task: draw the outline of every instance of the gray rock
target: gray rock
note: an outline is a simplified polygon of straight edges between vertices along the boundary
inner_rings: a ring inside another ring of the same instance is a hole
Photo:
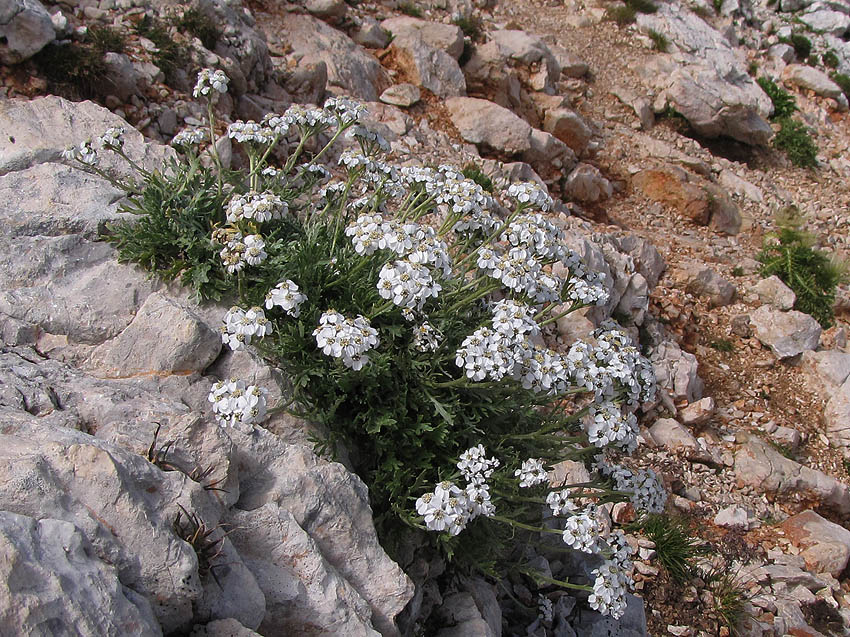
[[[798,430],[787,427],[779,426],[771,434],[773,440],[779,444],[783,445],[794,451],[798,448],[802,441],[802,436]]]
[[[487,100],[464,97],[455,97],[447,99],[445,104],[452,122],[465,141],[512,155],[524,153],[530,150],[531,126],[509,110]]]
[[[698,265],[692,265],[684,273],[686,284],[686,291],[692,295],[708,297],[711,307],[719,307],[731,304],[736,296],[736,287],[711,268]]]
[[[176,534],[173,525],[178,502],[212,529],[217,523],[217,509],[204,489],[180,472],[164,473],[144,458],[80,432],[59,427],[45,427],[34,419],[9,421],[4,417],[3,432],[0,436],[0,478],[7,487],[0,495],[0,509],[41,519],[48,510],[50,516],[74,524],[90,541],[97,556],[115,567],[121,583],[147,598],[165,633],[187,628],[193,616],[192,606],[203,594],[194,550]],[[38,483],[38,490],[27,487]]]
[[[778,358],[782,359],[794,356],[808,350],[813,350],[817,348],[821,332],[821,328],[817,321],[809,315],[794,310],[783,312],[774,309],[767,305],[763,305],[749,315],[754,329],[755,336],[765,345],[769,347]]]
[[[823,72],[810,66],[803,64],[790,64],[782,71],[782,80],[787,83],[801,88],[811,90],[816,94],[825,97],[837,99],[843,96],[843,90]],[[845,16],[849,24],[850,22],[850,16]]]
[[[565,191],[573,200],[589,203],[593,203],[610,198],[614,192],[611,184],[596,167],[581,162],[568,176],[564,186]]]
[[[421,97],[421,93],[415,85],[407,83],[391,86],[382,93],[379,101],[392,105],[403,107],[409,107],[419,102]]]
[[[378,96],[378,87],[384,80],[384,73],[376,59],[361,49],[345,34],[329,26],[320,20],[311,16],[289,13],[283,16],[277,36],[292,47],[294,53],[302,58],[302,63],[324,62],[327,68],[328,83],[354,97],[368,101],[376,101]]]
[[[309,13],[318,17],[328,19],[328,18],[335,19],[344,17],[347,11],[347,4],[342,0],[309,0],[305,7]]]
[[[129,57],[121,53],[107,52],[104,56],[105,71],[100,81],[103,93],[113,95],[125,102],[129,101],[132,96],[141,95],[146,86]]]
[[[334,567],[327,563],[315,542],[298,524],[290,513],[270,501],[261,507],[248,511],[233,510],[227,520],[234,530],[230,536],[242,559],[254,575],[266,598],[266,613],[259,630],[262,635],[323,634],[329,635],[376,636],[380,634],[372,628],[370,621],[371,612],[368,604]]]
[[[690,426],[700,426],[706,424],[714,414],[715,410],[715,400],[711,397],[705,397],[681,409],[678,415],[683,424]]]
[[[38,0],[7,0],[0,9],[0,63],[7,65],[16,64],[29,58],[37,53],[55,38],[55,32],[51,16]]]
[[[650,288],[654,288],[658,283],[661,276],[666,269],[666,264],[662,255],[652,243],[634,234],[625,234],[616,238],[617,245],[620,251],[630,256],[636,269],[646,280]]]
[[[438,611],[440,623],[446,627],[441,629],[436,633],[436,637],[498,637],[502,631],[494,632],[482,615],[471,593],[463,591],[455,593],[446,597]]]
[[[799,20],[813,31],[817,33],[824,33],[840,37],[846,34],[850,26],[850,16],[846,10],[842,11],[833,10],[827,7],[810,10],[798,16]]]
[[[283,88],[294,97],[307,103],[320,104],[324,102],[328,81],[328,66],[323,60],[303,61],[293,68],[289,69],[281,69]]]
[[[681,113],[698,133],[708,137],[727,136],[752,145],[766,145],[773,133],[766,119],[772,111],[772,103],[748,73],[746,59],[724,36],[695,14],[669,5],[662,5],[655,14],[638,14],[637,22],[639,29],[646,34],[651,29],[666,36],[671,42],[673,52],[668,55],[659,55],[641,69],[642,76],[647,84],[658,93],[656,113],[668,104]]]
[[[197,625],[193,629],[189,637],[260,637],[258,633],[245,627],[235,619],[230,618],[228,619],[215,620],[204,625]]]
[[[768,49],[767,56],[774,59],[780,60],[785,63],[790,63],[794,60],[795,54],[793,47],[791,45],[783,43],[779,43],[774,45],[773,45]]]
[[[412,30],[411,32],[395,37],[389,48],[395,52],[395,59],[398,65],[414,83],[430,91],[438,97],[453,97],[466,95],[466,82],[457,60],[444,51],[429,44],[425,39],[422,30]]]
[[[846,380],[830,397],[824,411],[824,419],[826,427],[826,433],[830,439],[830,443],[842,449],[845,457],[850,458],[850,380]]]
[[[832,395],[847,379],[850,374],[850,354],[835,350],[823,350],[819,351],[804,351],[800,362],[800,369],[806,375],[811,387],[823,395]]]
[[[826,507],[835,509],[840,515],[847,515],[850,511],[850,488],[829,475],[802,465],[783,456],[771,446],[762,440],[739,433],[739,439],[745,443],[735,455],[734,466],[738,486],[750,486],[767,495],[779,495],[794,494],[803,498],[816,498]]]
[[[686,400],[691,403],[701,398],[704,386],[698,375],[698,364],[695,355],[683,351],[674,341],[664,341],[652,353],[650,358],[656,375],[659,387],[667,390],[675,401]]]
[[[521,64],[530,69],[529,84],[532,89],[539,91],[549,92],[553,91],[560,75],[561,68],[548,46],[539,38],[520,30],[498,30],[489,34],[499,53],[500,57]],[[536,66],[540,69],[535,71]]]
[[[765,279],[760,280],[752,289],[758,296],[761,303],[769,305],[779,310],[790,310],[796,301],[796,294],[778,278],[775,274]]]
[[[828,572],[837,579],[850,561],[850,530],[827,520],[810,509],[789,518],[782,523],[782,528],[785,532],[785,536],[796,546],[803,551],[799,554],[805,561],[808,569],[816,573]]]
[[[249,435],[235,430],[230,434],[238,450],[241,495],[237,507],[249,512],[271,502],[287,510],[316,543],[325,559],[337,570],[371,606],[373,626],[384,635],[398,634],[393,620],[413,596],[413,584],[402,571],[383,551],[375,533],[366,487],[358,477],[348,472],[342,465],[322,460],[306,447],[284,444],[274,435],[262,428]]]
[[[549,133],[533,128],[531,132],[530,143],[530,149],[522,156],[526,161],[541,172],[551,171],[552,168],[558,169],[561,173],[566,173],[576,165],[576,154],[565,144]]]
[[[580,637],[610,637],[614,635],[621,637],[648,637],[644,604],[642,599],[627,592],[626,597],[627,605],[625,613],[620,619],[616,620],[608,616],[602,615],[594,611],[584,611],[580,613],[578,619],[574,621],[572,627]]]
[[[158,292],[147,297],[131,323],[116,338],[102,344],[93,351],[87,366],[102,377],[115,378],[139,375],[201,373],[217,358],[222,346],[220,334],[212,329],[187,307]]]
[[[592,131],[580,115],[567,108],[550,109],[545,113],[544,122],[544,130],[568,145],[579,157],[585,152],[592,137]]]
[[[656,421],[648,431],[657,445],[664,447],[671,451],[684,450],[690,452],[696,451],[699,447],[698,442],[691,433],[676,420],[669,418],[663,418]]]
[[[759,523],[752,516],[751,512],[744,508],[736,505],[732,505],[721,510],[714,516],[713,523],[718,526],[740,531],[746,531],[756,527]]]
[[[735,173],[728,169],[723,169],[718,176],[718,184],[728,191],[748,199],[757,203],[763,203],[764,199],[764,195],[762,190],[754,184],[744,179]]]
[[[580,58],[572,52],[562,47],[555,45],[550,45],[549,48],[559,67],[561,76],[571,78],[580,78],[586,75],[589,70],[589,66],[584,60]]]
[[[457,61],[463,52],[464,46],[463,33],[459,26],[426,21],[414,17],[400,16],[385,20],[381,23],[381,27],[392,34],[394,41],[411,37],[415,39],[419,38],[430,47],[445,52]]]
[[[115,637],[131,634],[150,637],[163,635],[160,627],[147,600],[122,584],[114,567],[98,557],[81,531],[69,522],[47,518],[37,519],[0,510],[0,548],[4,557],[0,565],[0,623],[8,634],[21,634],[49,637],[60,635],[94,634]]]
[[[357,26],[351,35],[353,41],[367,48],[381,49],[387,46],[390,41],[390,36],[375,19],[368,16],[356,18],[355,22]]]

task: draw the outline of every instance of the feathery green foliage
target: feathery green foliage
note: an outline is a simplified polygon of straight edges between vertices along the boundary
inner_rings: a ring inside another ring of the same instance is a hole
[[[832,326],[834,318],[833,307],[837,285],[846,280],[847,265],[829,257],[822,251],[812,247],[814,242],[813,237],[802,229],[804,220],[795,207],[789,207],[777,216],[777,230],[769,236],[757,258],[763,264],[760,274],[764,277],[776,275],[796,293],[795,309],[811,315],[824,327]]]
[[[812,139],[810,129],[802,123],[790,118],[780,120],[781,126],[780,131],[776,134],[773,143],[776,148],[784,151],[794,165],[803,168],[813,168],[817,166],[817,161],[816,157],[818,150],[817,146]]]
[[[824,65],[825,66],[833,69],[837,68],[839,64],[839,60],[836,54],[833,50],[828,50],[821,56],[821,60]]]
[[[692,576],[695,566],[695,559],[704,552],[698,540],[691,535],[688,526],[683,520],[662,513],[646,515],[636,523],[632,525],[632,529],[642,531],[649,539],[655,543],[658,559],[671,576],[678,582],[684,582]]]
[[[126,37],[124,33],[117,28],[95,25],[88,28],[87,38],[92,44],[96,51],[107,52],[123,53],[126,47]]]
[[[762,89],[770,98],[773,104],[774,112],[771,119],[780,119],[790,117],[797,109],[795,99],[791,94],[781,88],[770,78],[765,75],[757,79],[757,82]]]

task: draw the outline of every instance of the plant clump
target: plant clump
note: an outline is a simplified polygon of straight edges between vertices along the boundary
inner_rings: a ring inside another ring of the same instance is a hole
[[[783,151],[794,165],[803,168],[812,168],[817,167],[817,157],[818,148],[811,136],[811,130],[801,122],[788,118],[781,120],[781,127],[774,139],[773,143],[776,148]]]
[[[660,52],[667,52],[670,45],[669,39],[663,34],[651,28],[648,32],[648,37],[652,40],[654,49]]]
[[[777,216],[777,230],[766,238],[762,251],[758,254],[757,259],[762,263],[761,274],[765,278],[776,274],[796,295],[795,309],[811,315],[826,329],[833,324],[835,294],[838,284],[846,281],[846,265],[813,247],[815,239],[802,228],[804,220],[795,207],[789,207]]]
[[[850,76],[840,73],[831,73],[830,77],[842,90],[845,96],[850,101]]]
[[[240,171],[224,171],[214,143],[215,101],[228,90],[228,79],[220,70],[204,69],[192,94],[207,105],[207,128],[182,131],[172,142],[181,158],[152,173],[137,167],[142,180],[112,180],[129,194],[125,209],[137,219],[110,224],[104,237],[118,248],[119,257],[192,288],[199,299],[224,299],[232,305],[222,319],[221,340],[231,351],[253,347],[288,377],[290,395],[285,405],[267,406],[267,391],[236,377],[214,384],[209,395],[212,414],[222,427],[249,430],[261,426],[270,412],[282,410],[321,423],[329,434],[318,442],[318,451],[334,455],[343,446],[368,488],[379,537],[392,556],[411,533],[461,567],[503,578],[512,569],[548,586],[580,590],[592,608],[618,618],[624,611],[631,551],[620,532],[604,533],[600,507],[608,502],[629,501],[638,511],[661,512],[667,497],[654,471],[629,468],[626,458],[638,445],[637,409],[655,398],[655,377],[650,363],[615,322],[604,321],[591,337],[556,351],[545,342],[557,319],[582,308],[608,302],[608,281],[567,247],[565,231],[546,217],[554,201],[535,183],[513,183],[503,192],[490,192],[452,166],[397,166],[383,159],[390,144],[361,123],[366,109],[348,98],[332,97],[320,109],[295,104],[282,114],[269,114],[260,122],[233,122],[226,133],[246,151],[247,167]],[[508,558],[518,543],[542,534],[556,535],[567,548],[602,558],[589,580],[559,581]],[[98,153],[110,151],[124,157],[120,130],[111,129],[96,140],[66,152],[84,168],[109,178],[98,166]],[[547,473],[554,464],[567,459],[582,462],[594,473],[592,481],[550,487]],[[187,516],[182,528],[204,538],[207,532]],[[281,162],[271,161],[283,140],[292,151]],[[349,145],[335,156],[331,149],[344,136]]]

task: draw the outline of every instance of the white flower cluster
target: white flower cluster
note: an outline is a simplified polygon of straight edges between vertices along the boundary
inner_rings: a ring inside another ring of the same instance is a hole
[[[447,205],[452,213],[476,216],[483,222],[482,216],[486,210],[492,207],[493,202],[480,185],[473,181],[464,177],[452,167],[442,165],[435,178],[426,182],[426,189],[434,198],[437,203]]]
[[[628,453],[632,453],[637,446],[637,438],[639,431],[636,416],[630,412],[624,412],[615,403],[608,401],[592,403],[589,407],[585,427],[589,442],[600,448],[612,444]]]
[[[222,70],[215,70],[208,68],[204,68],[199,74],[196,85],[193,90],[193,96],[196,98],[209,96],[212,101],[217,100],[218,96],[227,92],[229,80]]]
[[[244,236],[240,233],[236,233],[229,239],[220,253],[220,257],[229,274],[233,274],[242,270],[247,265],[257,265],[263,262],[268,256],[265,250],[265,243],[260,235],[255,234]]]
[[[249,143],[260,145],[271,144],[275,139],[275,135],[274,130],[266,126],[260,124],[252,120],[245,122],[238,120],[228,126],[228,137],[240,143],[246,144]]]
[[[231,379],[227,381],[221,381],[214,384],[211,389],[208,398],[217,421],[220,425],[233,427],[260,424],[265,418],[267,413],[266,404],[267,389],[252,385],[247,385],[244,380]]]
[[[513,247],[526,247],[536,255],[546,259],[555,259],[570,263],[575,256],[564,244],[565,236],[564,231],[539,213],[519,215],[511,222],[502,234],[500,240],[509,242]]]
[[[365,353],[379,345],[378,333],[371,325],[368,319],[360,315],[353,319],[346,318],[341,314],[333,310],[328,310],[321,315],[319,325],[313,332],[317,345],[325,355],[341,358],[346,367],[358,371],[369,362],[369,356]]]
[[[588,553],[594,553],[598,551],[599,547],[597,541],[600,536],[601,529],[592,506],[582,512],[576,513],[567,519],[562,535],[563,541],[573,549]]]
[[[635,471],[621,465],[609,465],[603,460],[596,465],[600,473],[613,479],[617,490],[631,493],[630,499],[633,505],[637,510],[649,513],[659,513],[663,512],[667,497],[667,493],[656,473],[651,469],[646,469]]]
[[[199,128],[186,128],[175,135],[171,141],[171,145],[177,147],[188,147],[198,145],[206,139],[206,130]]]
[[[255,221],[261,223],[274,219],[278,219],[288,212],[288,204],[272,192],[250,192],[233,196],[228,205],[227,214],[228,223],[234,224],[244,219]]]
[[[308,108],[299,104],[294,104],[285,111],[283,118],[288,125],[299,129],[306,133],[314,133],[328,128],[337,124],[335,116],[320,108]]]
[[[487,235],[497,230],[500,226],[499,221],[487,212],[475,210],[462,218],[454,224],[452,231],[459,234],[480,231]]]
[[[489,487],[485,483],[477,484],[470,483],[464,491],[450,481],[445,481],[436,485],[434,491],[423,495],[416,502],[416,512],[423,517],[428,530],[440,532],[445,531],[455,536],[465,529],[468,523],[479,516],[491,517],[495,512],[495,508],[490,499]]]
[[[533,317],[532,309],[525,304],[506,299],[497,302],[494,307],[492,325],[495,331],[509,338],[536,336],[540,333],[540,329]]]
[[[443,337],[439,330],[426,321],[414,329],[413,345],[416,350],[422,352],[429,352],[436,351],[442,341]]]
[[[551,209],[553,205],[553,201],[544,188],[535,183],[529,182],[511,184],[507,191],[508,196],[514,198],[518,203],[542,210],[547,211]]]
[[[514,475],[519,478],[519,486],[523,488],[527,488],[548,482],[548,476],[543,464],[543,460],[532,458],[523,461],[521,468],[516,470]]]
[[[299,291],[299,286],[290,280],[286,280],[279,283],[271,290],[267,293],[265,301],[266,309],[271,309],[276,306],[280,307],[289,315],[296,318],[300,315],[300,307],[303,302],[307,300],[307,296]]]
[[[546,500],[554,516],[560,516],[571,515],[578,510],[578,506],[570,497],[570,489],[563,489],[559,491],[553,491],[548,494]]]
[[[364,154],[371,155],[379,150],[383,152],[389,152],[391,149],[389,142],[380,134],[362,125],[355,125],[350,128],[346,134],[347,138],[358,142]]]
[[[240,350],[249,345],[254,337],[261,338],[272,332],[272,325],[265,316],[263,310],[258,307],[253,307],[247,310],[234,306],[226,313],[221,331],[222,335],[222,342],[233,350]]]
[[[595,576],[592,593],[588,596],[588,602],[591,608],[603,614],[608,615],[615,619],[619,619],[624,614],[627,605],[626,601],[627,587],[629,583],[629,578],[625,571],[615,562],[607,559],[600,567],[592,570],[591,574]]]
[[[94,166],[98,161],[97,153],[90,140],[82,142],[78,147],[71,146],[62,151],[62,157],[67,160],[71,161],[76,160],[88,166]]]
[[[125,127],[110,127],[96,140],[98,148],[105,149],[119,149],[123,147],[124,143],[123,136],[125,132]]]
[[[480,444],[468,449],[460,455],[458,463],[456,465],[468,483],[478,485],[484,484],[494,471],[494,470],[500,466],[500,461],[495,457],[487,458],[485,447]]]
[[[377,288],[381,297],[387,299],[391,299],[395,305],[412,309],[421,310],[428,298],[436,298],[443,287],[434,280],[428,267],[405,260],[398,260],[394,262],[385,264],[380,271]]]
[[[606,284],[607,279],[605,273],[593,271],[588,271],[582,277],[574,276],[570,278],[568,288],[567,297],[576,302],[585,305],[595,305],[600,306],[606,304],[610,298],[610,294]]]
[[[365,106],[347,97],[329,97],[324,104],[324,110],[338,119],[342,125],[348,125],[359,121],[368,115],[368,111]]]

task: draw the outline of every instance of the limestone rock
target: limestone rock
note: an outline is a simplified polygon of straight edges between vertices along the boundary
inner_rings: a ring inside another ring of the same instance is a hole
[[[697,296],[704,296],[708,298],[712,307],[719,307],[731,304],[736,296],[736,287],[711,268],[694,265],[685,270],[686,286],[686,291]]]
[[[457,61],[463,52],[464,46],[463,32],[459,27],[453,24],[443,24],[407,16],[400,16],[385,20],[381,23],[381,27],[392,34],[394,41],[406,39],[412,36],[415,40],[419,38],[430,47],[445,52]]]
[[[827,403],[824,413],[824,419],[826,426],[826,431],[831,443],[843,449],[845,457],[850,458],[850,380],[846,380],[833,394]]]
[[[448,627],[441,629],[436,633],[436,637],[497,637],[501,632],[494,632],[483,617],[472,596],[469,592],[459,592],[446,597],[438,611],[441,624]]]
[[[772,102],[748,74],[746,58],[723,35],[694,13],[680,10],[674,5],[661,5],[654,14],[639,14],[637,20],[638,28],[644,33],[653,30],[664,35],[671,43],[672,53],[658,55],[640,70],[645,82],[659,93],[656,111],[663,109],[664,104],[669,104],[685,117],[698,133],[707,137],[728,136],[750,145],[766,145],[774,133],[765,119],[772,113]]]
[[[782,71],[782,80],[787,83],[802,88],[810,90],[821,96],[836,99],[843,97],[843,92],[840,86],[833,82],[827,74],[813,67],[803,64],[790,64]],[[849,25],[850,23],[850,16],[845,16]]]
[[[530,83],[533,90],[548,92],[553,90],[560,74],[560,66],[547,45],[539,38],[520,30],[497,30],[490,34],[491,40],[496,46],[501,57],[523,65],[530,70]]]
[[[807,568],[815,573],[828,572],[834,577],[839,577],[850,560],[850,530],[825,519],[813,511],[807,510],[785,520],[782,525],[786,537],[796,546],[803,551],[799,554],[805,559]]]
[[[398,634],[393,620],[413,596],[413,585],[404,573],[383,551],[376,536],[366,488],[362,481],[339,464],[322,460],[304,446],[283,444],[277,437],[262,428],[249,435],[234,429],[231,435],[238,451],[241,495],[237,507],[249,512],[271,502],[287,510],[316,543],[325,559],[337,570],[370,605],[372,613],[372,624],[384,635]]]
[[[594,611],[581,611],[578,620],[573,622],[573,628],[576,634],[582,637],[609,637],[615,635],[619,637],[648,637],[643,599],[627,592],[626,597],[627,604],[625,612],[621,618],[616,620],[610,617]]]
[[[850,355],[836,350],[804,351],[800,362],[800,368],[807,377],[812,388],[825,395],[831,395],[843,384],[850,374]]]
[[[549,133],[533,128],[530,137],[530,149],[522,155],[525,160],[541,172],[545,172],[554,168],[562,173],[566,173],[576,165],[576,156],[570,147]]]
[[[698,364],[695,355],[683,351],[674,341],[665,341],[655,348],[651,355],[651,360],[657,379],[659,387],[670,392],[672,399],[677,401],[682,400],[693,402],[701,398],[704,386],[698,375]]]
[[[336,19],[344,17],[347,11],[347,4],[342,0],[309,0],[305,7],[309,13],[323,19]]]
[[[419,102],[421,97],[421,93],[415,85],[408,83],[404,83],[388,87],[380,96],[380,101],[391,105],[403,107],[409,107]]]
[[[141,95],[147,86],[147,82],[143,81],[142,77],[128,56],[124,54],[107,51],[104,55],[105,72],[99,81],[103,93],[113,95],[126,102],[134,95]]]
[[[559,67],[561,76],[572,78],[580,78],[587,74],[589,67],[587,63],[572,52],[562,47],[552,44],[549,48]]]
[[[767,304],[779,310],[791,310],[796,300],[796,294],[778,278],[775,274],[765,279],[760,280],[752,289],[758,295],[759,299],[763,304]]]
[[[37,0],[9,0],[0,7],[0,63],[7,65],[16,64],[31,57],[37,53],[55,38],[55,31],[50,15],[41,3]]]
[[[713,519],[713,523],[718,526],[740,531],[746,531],[758,526],[758,521],[754,519],[749,511],[742,507],[735,505],[724,508],[718,512]]]
[[[850,14],[846,9],[846,7],[842,7],[843,10],[833,10],[827,6],[825,7],[819,3],[819,7],[813,10],[806,11],[799,16],[799,20],[816,33],[824,33],[840,37],[844,36],[850,28]]]
[[[356,27],[351,36],[354,42],[368,48],[381,49],[389,45],[390,37],[377,20],[370,17],[356,17],[355,20]]]
[[[688,405],[679,411],[679,417],[684,425],[691,426],[698,426],[703,425],[709,421],[714,414],[715,408],[715,400],[710,397],[706,397]]]
[[[287,13],[280,24],[281,28],[277,35],[292,47],[294,54],[302,56],[302,63],[322,61],[327,66],[328,80],[330,85],[357,98],[368,101],[376,101],[378,96],[378,87],[384,80],[384,73],[376,59],[361,49],[346,35],[312,16]]]
[[[805,498],[809,497],[818,499],[824,506],[834,509],[841,515],[850,514],[850,488],[828,475],[800,464],[783,456],[770,445],[759,439],[745,435],[739,434],[739,438],[746,443],[736,452],[734,468],[738,485],[742,486],[746,485],[751,486],[768,495],[783,495],[793,493]]]
[[[817,348],[821,332],[821,328],[817,321],[809,315],[796,311],[781,312],[765,305],[751,313],[750,317],[756,337],[765,345],[769,347],[778,358],[782,359],[794,356],[808,350],[813,350]]]
[[[245,627],[235,619],[230,618],[228,619],[215,620],[204,625],[198,625],[194,627],[190,637],[260,637],[258,633]]]
[[[452,97],[466,95],[466,82],[457,60],[444,51],[429,44],[426,40],[421,30],[413,30],[405,35],[396,37],[390,45],[390,49],[395,55],[396,62],[411,81],[439,97]]]
[[[688,430],[675,420],[670,418],[661,418],[648,430],[656,444],[664,447],[671,451],[683,450],[690,451],[696,451],[699,447],[698,442]]]
[[[585,152],[592,137],[592,131],[580,115],[567,108],[558,108],[547,111],[544,118],[544,130],[562,141],[568,146],[579,156]]]
[[[51,518],[37,519],[0,510],[0,582],[0,625],[6,634],[53,635],[97,634],[109,637],[120,637],[131,634],[146,637],[161,636],[162,632],[149,603],[145,598],[122,584],[114,567],[98,557],[82,532],[71,523]]]
[[[220,336],[187,307],[156,291],[148,297],[131,323],[114,339],[99,346],[92,354],[88,365],[100,375],[112,378],[151,374],[182,374],[194,372],[202,373],[218,356],[222,345]]]
[[[370,623],[371,612],[368,604],[337,571],[334,567],[327,563],[313,539],[301,528],[290,513],[270,501],[259,508],[248,511],[234,510],[227,520],[234,530],[229,537],[236,547],[242,559],[255,576],[266,597],[266,615],[258,629],[262,635],[320,634],[327,635],[378,636]]]
[[[465,141],[511,155],[527,152],[530,148],[531,126],[509,110],[487,100],[464,97],[456,97],[447,99],[445,104],[452,122]]]
[[[574,200],[589,203],[593,203],[610,198],[614,192],[611,184],[596,167],[581,162],[568,176],[564,188],[566,193]]]

